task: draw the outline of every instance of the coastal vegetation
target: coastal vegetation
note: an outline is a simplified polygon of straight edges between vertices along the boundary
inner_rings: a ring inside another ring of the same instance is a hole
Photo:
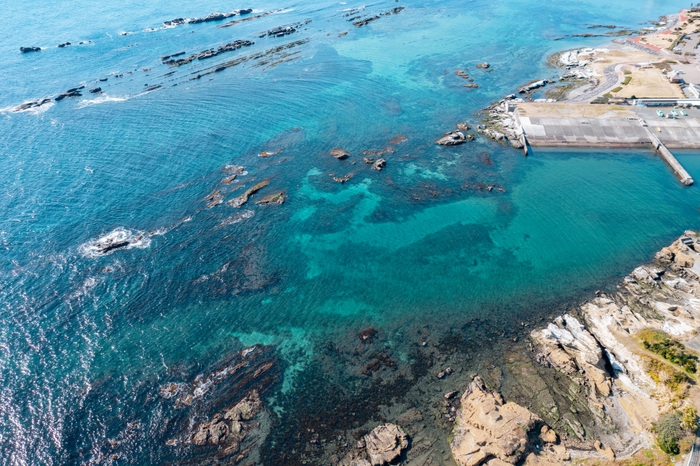
[[[665,453],[675,455],[689,451],[691,445],[695,437],[695,432],[698,428],[697,413],[693,406],[689,405],[681,410],[676,410],[666,414],[659,421],[653,425],[653,430],[657,435],[657,442],[660,449]]]
[[[667,387],[674,396],[674,401],[681,400],[687,396],[687,389],[689,385],[689,378],[685,374],[666,363],[657,359],[648,357],[643,359],[646,372],[654,381]]]
[[[641,344],[645,349],[654,353],[660,356],[666,360],[681,367],[688,374],[694,375],[697,370],[698,357],[688,352],[683,344],[673,339],[664,332],[659,330],[651,329],[645,329],[640,332],[638,336]]]

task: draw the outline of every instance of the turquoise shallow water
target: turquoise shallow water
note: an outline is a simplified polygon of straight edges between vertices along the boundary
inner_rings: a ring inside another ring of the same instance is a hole
[[[142,401],[179,366],[205,369],[229,353],[253,344],[273,345],[282,360],[282,375],[268,396],[305,393],[295,380],[313,380],[312,365],[328,338],[356,338],[357,330],[374,325],[398,348],[407,329],[427,323],[448,331],[453,323],[476,318],[523,319],[611,284],[686,229],[698,226],[699,190],[682,187],[651,151],[534,151],[529,157],[484,140],[449,149],[431,143],[460,120],[476,123],[475,111],[532,79],[551,76],[545,57],[554,50],[603,42],[549,39],[583,31],[589,23],[633,26],[686,5],[680,2],[586,2],[544,5],[529,1],[400,3],[380,2],[366,6],[363,15],[384,12],[399,5],[406,9],[357,30],[344,20],[345,10],[362,4],[324,2],[235,5],[197,0],[186,6],[167,1],[151,7],[135,2],[96,6],[91,2],[49,2],[43,5],[0,5],[0,12],[12,26],[0,32],[1,67],[0,120],[0,211],[0,297],[0,456],[5,464],[158,463],[188,457],[190,450],[164,447],[172,431],[148,428],[173,418],[162,403]],[[271,183],[259,195],[284,189],[289,197],[284,205],[206,208],[205,196],[220,188],[230,200],[233,188],[266,179]],[[223,29],[208,23],[159,30],[162,21],[243,7],[278,13]],[[171,70],[158,57],[177,52],[194,53],[238,39],[255,40],[254,46]],[[90,254],[91,241],[117,230],[143,238],[136,246],[103,256]],[[11,108],[85,84],[87,89],[100,85],[105,94],[69,98],[35,111],[15,113]],[[204,68],[307,39],[264,63],[252,58],[238,66],[191,81]],[[361,161],[362,151],[385,149],[398,134],[409,139],[393,145],[384,170],[376,173]],[[290,36],[259,38],[260,31],[309,19],[313,21]],[[700,157],[692,152],[677,155],[692,176],[700,179]],[[227,163],[243,166],[248,173],[229,185],[221,185]],[[481,87],[468,93],[453,70],[466,67]],[[105,439],[119,437],[123,447],[117,460],[106,457]],[[353,156],[341,163],[327,155],[332,148],[345,147]],[[39,53],[19,54],[19,46],[47,47]],[[334,183],[330,175],[355,175],[345,184]],[[270,158],[257,157],[259,150],[285,150]],[[473,66],[484,60],[494,69],[486,74]],[[90,42],[58,49],[58,42]],[[285,405],[280,405],[278,422],[285,423]],[[486,192],[484,184],[504,188]]]

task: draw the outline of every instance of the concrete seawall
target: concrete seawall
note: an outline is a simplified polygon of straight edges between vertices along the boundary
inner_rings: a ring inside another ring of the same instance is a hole
[[[689,117],[670,119],[659,118],[655,111],[625,108],[586,118],[583,114],[591,112],[590,107],[553,106],[547,111],[541,113],[537,107],[529,107],[522,115],[520,106],[514,113],[516,120],[522,128],[523,138],[531,147],[604,148],[622,149],[627,148],[646,148],[651,144],[654,149],[666,162],[681,182],[687,186],[693,184],[693,179],[667,148],[700,149],[700,118]],[[658,134],[652,132],[647,126],[647,120],[653,126]],[[554,110],[558,111],[562,115],[552,114]]]

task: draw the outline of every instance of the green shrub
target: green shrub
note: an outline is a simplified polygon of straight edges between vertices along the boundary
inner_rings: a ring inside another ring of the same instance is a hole
[[[622,90],[622,87],[619,86],[614,88],[611,91],[611,93],[616,93]]]
[[[666,415],[660,419],[660,421],[654,424],[653,429],[657,436],[657,442],[661,450],[668,454],[675,455],[680,453],[679,441],[683,432],[681,425],[681,416],[680,412],[676,411]]]
[[[631,76],[626,76],[623,82],[621,83],[624,85],[628,85],[630,82],[632,78]]]
[[[627,70],[626,69],[623,73],[626,75],[631,75],[632,73],[631,71]]]
[[[689,432],[695,432],[698,427],[698,416],[695,407],[691,405],[687,405],[686,407],[681,410],[681,427]]]

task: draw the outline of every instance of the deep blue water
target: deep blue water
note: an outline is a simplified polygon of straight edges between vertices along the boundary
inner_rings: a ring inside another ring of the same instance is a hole
[[[191,2],[50,2],[32,4],[0,3],[0,15],[9,27],[0,29],[0,157],[0,248],[0,457],[3,464],[156,463],[177,459],[180,449],[163,458],[165,435],[137,429],[114,460],[105,455],[105,440],[131,423],[168,419],[162,403],[134,409],[133,402],[171,377],[169,370],[178,365],[210,366],[223,356],[255,343],[272,345],[283,360],[284,374],[268,396],[303,390],[294,383],[312,365],[320,343],[371,325],[384,330],[390,343],[400,347],[403,329],[430,322],[448,329],[451,321],[527,314],[544,304],[567,300],[613,282],[688,228],[698,227],[699,187],[683,188],[654,153],[641,151],[535,151],[528,157],[484,139],[454,148],[437,147],[432,142],[459,121],[479,122],[473,113],[530,80],[554,75],[545,58],[556,50],[604,43],[605,39],[550,40],[565,34],[585,32],[588,24],[615,24],[631,27],[688,5],[678,1],[592,1],[547,3],[520,0],[429,2],[330,2],[237,4],[199,0]],[[161,28],[163,21],[246,7],[272,14],[223,29],[217,22]],[[159,57],[183,51],[188,55],[241,39],[255,41],[254,45],[171,69]],[[239,210],[224,203],[209,209],[203,198],[220,188],[226,201],[264,178],[271,182]],[[141,239],[135,246],[102,255],[89,253],[94,240],[115,231]],[[83,85],[83,94],[21,113],[11,111],[21,104]],[[374,171],[361,160],[363,150],[385,150],[399,134],[409,139],[393,145],[383,172]],[[349,8],[365,7],[361,15],[382,13],[399,6],[406,9],[356,29],[343,16]],[[262,31],[311,19],[310,23],[286,37],[259,37]],[[700,180],[699,153],[677,154],[691,175]],[[252,201],[276,191],[286,191],[286,203],[261,207]],[[480,87],[467,92],[453,70],[467,67]],[[246,168],[232,184],[222,185],[229,163]],[[249,59],[226,70],[191,79],[241,56]],[[327,151],[340,146],[352,154],[345,162],[333,159]],[[20,54],[19,46],[41,46],[42,52]],[[474,66],[487,60],[494,71],[484,72]],[[115,398],[96,396],[103,384]],[[354,177],[343,185],[329,175]],[[265,159],[259,151],[284,151]],[[103,94],[87,93],[99,85]]]

